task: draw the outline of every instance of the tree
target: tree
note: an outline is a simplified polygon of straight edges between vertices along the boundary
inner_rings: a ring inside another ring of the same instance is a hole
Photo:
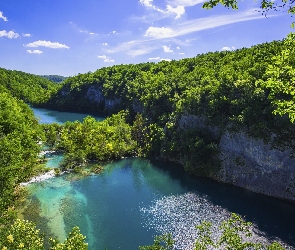
[[[262,14],[266,15],[268,12],[272,10],[277,11],[282,11],[287,10],[288,13],[293,14],[295,13],[295,0],[282,0],[278,2],[276,2],[272,0],[261,0],[260,6]],[[210,9],[220,4],[228,8],[237,9],[238,9],[238,0],[209,0],[203,4],[203,8]]]
[[[17,219],[14,223],[7,227],[1,228],[0,233],[0,249],[5,250],[27,249],[36,250],[44,250],[44,238],[43,236],[36,227],[34,223],[28,221],[22,220]],[[88,245],[85,241],[86,237],[81,234],[78,227],[74,227],[68,235],[67,239],[61,244],[57,239],[51,239],[51,246],[50,250],[88,250]]]
[[[272,58],[272,64],[269,65],[266,72],[266,76],[269,78],[265,81],[261,80],[257,81],[257,85],[269,90],[269,98],[274,106],[274,114],[284,115],[288,115],[291,122],[294,123],[295,119],[295,67],[294,69],[295,57],[295,33],[290,33],[284,41],[285,49],[280,53],[282,54],[277,55]]]

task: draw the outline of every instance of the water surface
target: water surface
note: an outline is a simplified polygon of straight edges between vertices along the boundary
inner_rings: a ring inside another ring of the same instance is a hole
[[[37,108],[31,107],[36,117],[39,121],[40,123],[45,124],[56,123],[60,124],[64,123],[68,121],[77,121],[75,120],[82,122],[84,118],[85,118],[90,115],[91,116],[95,118],[96,120],[101,121],[106,118],[103,117],[91,114],[76,113],[68,112],[64,112],[49,110],[50,109]]]

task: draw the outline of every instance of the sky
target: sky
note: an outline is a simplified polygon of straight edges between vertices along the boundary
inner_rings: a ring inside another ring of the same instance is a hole
[[[226,50],[233,50],[275,40],[284,39],[292,30],[289,25],[295,20],[287,13],[282,11],[278,12],[269,12],[266,18],[259,11],[259,1],[247,0],[239,2],[239,10],[231,10],[221,6],[208,10],[202,8],[203,0],[80,0],[0,0],[0,67],[40,75],[54,75],[71,76],[96,70],[100,68],[120,64],[132,64],[146,62],[158,62],[162,60],[176,60],[193,57],[203,53]]]

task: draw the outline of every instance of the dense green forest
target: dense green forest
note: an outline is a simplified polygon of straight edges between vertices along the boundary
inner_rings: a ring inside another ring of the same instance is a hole
[[[40,77],[41,77],[56,83],[60,83],[64,81],[67,77],[62,76],[58,75],[40,75]]]
[[[0,91],[3,92],[5,91],[10,93],[13,96],[24,101],[25,102],[34,105],[39,105],[46,102],[50,98],[51,94],[56,92],[58,85],[46,79],[39,77],[35,75],[13,70],[7,70],[0,67]]]
[[[14,221],[15,207],[22,194],[19,184],[34,175],[39,168],[40,162],[38,155],[41,149],[38,142],[43,141],[52,147],[65,152],[64,168],[71,169],[81,168],[90,161],[103,161],[132,156],[140,156],[180,162],[188,172],[197,175],[214,175],[219,165],[218,156],[218,145],[221,133],[226,130],[235,131],[242,130],[253,136],[267,141],[277,148],[293,147],[295,110],[294,105],[295,90],[294,85],[294,34],[290,34],[284,41],[276,41],[234,51],[217,52],[204,54],[192,58],[169,62],[145,63],[134,65],[119,65],[100,69],[92,73],[81,74],[68,78],[61,85],[40,77],[22,72],[0,69],[0,147],[1,151],[0,166],[0,183],[1,187],[0,208],[0,248],[5,249],[14,249],[21,244],[30,244],[30,240],[26,243],[21,240],[30,230],[30,237],[38,242],[39,249],[43,249],[43,239],[29,222]],[[81,112],[98,112],[110,115],[104,122],[98,122],[88,116],[83,123],[69,122],[64,125],[39,125],[27,104],[46,107],[53,109]],[[68,243],[79,244],[80,249],[86,249],[84,238],[76,228],[64,243],[52,242],[52,249],[66,249]]]

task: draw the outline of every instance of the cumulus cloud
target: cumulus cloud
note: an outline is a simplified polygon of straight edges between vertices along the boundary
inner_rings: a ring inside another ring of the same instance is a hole
[[[115,62],[115,60],[111,59],[112,58],[105,56],[107,55],[103,55],[101,56],[97,56],[97,58],[101,59],[105,62]]]
[[[140,0],[140,3],[145,6],[148,7],[152,7],[153,6],[152,2],[154,1],[152,0]]]
[[[0,30],[0,37],[6,37],[10,39],[17,38],[19,37],[19,34],[14,32],[15,31],[9,31],[7,32],[6,30],[2,30],[1,32]]]
[[[234,46],[230,47],[225,46],[225,47],[222,48],[221,51],[231,51],[235,50],[235,47]]]
[[[27,53],[32,54],[41,54],[44,53],[40,50],[27,50]]]
[[[179,50],[180,50],[180,47],[175,47]]]
[[[167,5],[167,9],[169,13],[175,13],[176,15],[175,19],[179,19],[185,12],[185,10],[184,6],[178,6],[174,8],[171,5]]]
[[[151,26],[151,27],[148,28],[145,34],[145,36],[149,37],[160,38],[165,38],[172,37],[173,35],[173,30],[169,28],[161,27],[162,28],[156,27]]]
[[[23,36],[26,37],[31,37],[31,34],[27,33],[26,34],[22,33]]]
[[[8,21],[7,17],[6,17],[2,14],[4,13],[0,11],[0,19],[3,19],[4,21]]]
[[[101,45],[105,46],[108,46],[108,43],[104,43]]]
[[[182,52],[180,53],[179,54],[179,55],[183,55],[186,54]]]
[[[170,46],[168,46],[164,45],[163,47],[162,45],[163,50],[165,50],[163,51],[167,53],[171,53],[174,51],[170,49]]]
[[[53,42],[42,40],[44,41],[38,40],[40,41],[36,41],[32,43],[28,43],[28,44],[24,46],[29,47],[45,47],[55,49],[59,49],[64,48],[69,49],[70,47],[64,44],[61,44],[57,42]]]
[[[153,0],[140,0],[140,3],[144,6],[150,9],[154,10],[163,14],[164,14],[164,17],[168,15],[175,14],[177,14],[176,15],[175,19],[179,19],[185,12],[185,10],[184,6],[180,5],[178,5],[174,7],[170,5],[166,5],[166,9],[162,9],[157,7],[153,4]]]

